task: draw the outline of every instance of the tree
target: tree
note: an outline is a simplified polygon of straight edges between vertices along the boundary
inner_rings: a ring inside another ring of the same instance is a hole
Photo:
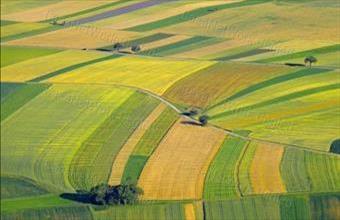
[[[100,205],[122,205],[131,204],[135,203],[138,199],[139,195],[143,194],[143,193],[142,189],[138,187],[133,183],[127,182],[116,186],[112,186],[103,183],[92,188],[91,189],[89,193],[89,199],[92,203]]]
[[[340,139],[336,139],[338,140],[334,140],[331,145],[330,148],[329,152],[330,151],[332,153],[340,154]]]
[[[132,51],[136,53],[140,51],[141,49],[142,48],[138,45],[133,45],[131,48]]]
[[[309,62],[309,66],[311,69],[312,64],[317,62],[317,59],[313,56],[309,56],[305,58],[304,61],[304,62],[306,66]]]
[[[121,48],[122,49],[123,48],[123,44],[122,44],[118,42],[119,43],[115,43],[113,46],[113,49],[119,52]]]
[[[204,126],[208,123],[208,116],[207,115],[203,115],[199,117],[199,121],[203,127]]]

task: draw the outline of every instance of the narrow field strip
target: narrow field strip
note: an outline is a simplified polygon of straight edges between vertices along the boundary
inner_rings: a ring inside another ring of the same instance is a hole
[[[185,204],[184,209],[185,207],[185,220],[196,220],[195,209],[194,205],[192,204]]]
[[[15,91],[8,95],[5,100],[1,103],[1,122],[5,120],[8,117],[19,109],[31,100],[46,90],[51,86],[47,84],[38,84],[36,85],[24,85],[19,88]],[[1,92],[1,96],[2,98],[2,94]]]
[[[302,77],[306,77],[324,73],[329,71],[330,70],[314,68],[312,69],[305,69],[299,70],[296,72],[294,72],[278,76],[252,85],[232,95],[226,99],[219,102],[208,108],[209,109],[211,109],[230,101],[242,97],[258,90],[272,86],[292,80]]]
[[[120,42],[122,43],[124,48],[126,48],[130,47],[134,45],[137,45],[144,44],[156,41],[168,38],[174,35],[163,33],[156,33],[154,34],[153,34],[139,38],[128,41]],[[111,46],[106,46],[98,49],[110,50],[113,50],[113,45],[109,45]]]
[[[143,168],[150,156],[152,154],[168,131],[178,118],[178,114],[169,107],[167,107],[152,124],[147,130],[138,142],[129,158],[125,167],[123,176],[122,180],[130,179],[130,181],[137,182],[138,179],[141,173]]]
[[[155,99],[137,92],[136,92],[130,97],[105,120],[81,145],[72,161],[69,172],[69,178],[73,187],[77,189],[89,189],[98,184],[108,182],[110,175],[113,162],[120,150],[135,130],[147,117],[159,103],[159,101]]]
[[[339,193],[330,194],[332,193],[324,195],[315,195],[311,196],[310,201],[311,220],[312,219],[333,219],[335,220],[340,218],[340,214],[339,210],[340,204],[340,197]]]
[[[281,193],[286,192],[285,186],[282,180],[280,170],[280,165],[284,149],[282,146],[276,145],[258,143],[256,149],[255,153],[250,169],[251,180],[254,194],[277,193]]]
[[[245,111],[251,110],[253,109],[275,104],[292,100],[305,96],[313,95],[314,94],[328,91],[333,90],[340,89],[340,84],[336,83],[334,84],[327,85],[325,86],[317,87],[296,92],[286,95],[269,100],[265,101],[252,105],[243,107],[229,111],[224,112],[211,116],[212,119],[215,119],[227,116]]]
[[[251,175],[250,171],[252,162],[255,154],[256,149],[257,145],[252,142],[251,142],[243,149],[242,154],[239,162],[238,169],[238,179],[239,189],[242,196],[247,195],[249,195],[253,193],[253,189],[251,179]]]
[[[176,35],[163,39],[159,40],[148,43],[142,45],[142,50],[145,51],[153,51],[151,50],[157,48],[161,47],[175,43],[191,38],[191,36],[185,35]]]
[[[157,199],[164,200],[193,199],[198,199],[202,197],[203,188],[205,175],[208,169],[209,164],[217,152],[225,136],[223,131],[212,128],[198,126],[185,123],[185,120],[178,120],[151,156],[144,168],[139,179],[138,184],[144,191],[143,200],[153,200]]]
[[[308,56],[311,54],[317,54],[317,55],[334,52],[339,51],[340,51],[340,44],[334,44],[336,45],[327,46],[319,48],[303,51],[289,54],[275,57],[270,58],[266,59],[258,60],[258,62],[277,62],[292,59],[304,57]]]
[[[83,18],[69,22],[65,25],[73,25],[75,24],[80,25],[101,20],[112,17],[127,13],[149,7],[154,6],[165,2],[167,1],[157,0],[146,0],[148,1],[137,2],[133,4],[116,9],[115,9],[108,11],[103,12],[95,15]]]
[[[228,55],[223,57],[219,57],[214,60],[223,61],[230,60],[234,60],[251,56],[261,54],[272,52],[274,50],[269,49],[265,49],[257,48],[255,49],[251,49],[247,51],[245,51],[231,55]]]
[[[73,65],[66,67],[39,77],[29,80],[29,82],[40,82],[59,75],[64,74],[73,70],[84,67],[90,65],[92,65],[96,63],[105,61],[121,57],[123,55],[115,54],[113,55],[107,56],[92,60],[91,60]]]
[[[1,48],[1,68],[10,65],[24,61],[31,59],[45,56],[57,53],[62,51],[63,50],[55,49],[42,48],[30,47],[8,46],[2,45]]]
[[[63,28],[64,27],[57,25],[53,25],[55,26],[50,26],[41,28],[34,30],[24,31],[26,32],[11,35],[3,37],[1,37],[0,42],[3,43],[7,42],[24,38],[32,37],[33,36],[46,33],[49,32],[55,31]]]
[[[124,169],[127,163],[131,153],[133,152],[134,148],[154,121],[159,117],[166,107],[166,105],[161,103],[157,106],[145,120],[140,124],[122,147],[118,154],[117,155],[113,163],[111,170],[111,172],[108,183],[111,185],[117,185],[121,184],[122,179],[124,171]]]
[[[239,197],[237,182],[237,164],[241,155],[243,150],[247,143],[247,141],[233,136],[228,136],[225,140],[219,151],[214,159],[211,164],[205,178],[204,193],[204,199],[209,200],[219,200],[228,199],[232,198]],[[242,135],[247,136],[248,132],[242,132]]]
[[[35,79],[35,81],[46,78],[45,74],[51,73],[51,75],[56,75],[60,74],[66,71],[70,71],[71,69],[79,67],[85,64],[91,64],[92,60],[98,61],[102,60],[98,58],[106,59],[113,58],[116,56],[108,57],[104,54],[97,52],[87,52],[72,50],[67,50],[61,52],[24,61],[11,65],[1,68],[1,80],[8,82],[23,82],[33,80]],[[50,77],[50,75],[46,76]]]
[[[247,0],[247,1],[238,2],[234,2],[232,1],[225,4],[224,4],[213,6],[204,7],[173,16],[156,21],[128,28],[127,30],[141,32],[148,31],[160,28],[162,28],[181,23],[192,20],[199,17],[209,14],[217,10],[221,10],[229,8],[235,8],[250,5],[257,4],[265,2],[265,0],[259,0],[251,1]]]
[[[1,19],[0,21],[0,25],[1,27],[4,26],[13,24],[18,23],[16,21],[6,20]]]
[[[140,54],[151,56],[167,56],[175,54],[185,50],[189,47],[193,45],[200,44],[211,39],[210,37],[200,36],[194,36],[194,37],[177,42],[163,46],[156,48],[144,51],[143,50]]]

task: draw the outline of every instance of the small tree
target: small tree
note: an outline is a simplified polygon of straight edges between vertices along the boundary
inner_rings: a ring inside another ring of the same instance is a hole
[[[140,51],[141,49],[142,48],[138,45],[134,45],[131,47],[131,51],[135,52],[136,53]]]
[[[119,52],[121,48],[122,49],[123,48],[123,44],[119,43],[115,43],[113,46],[113,49]]]
[[[312,65],[312,64],[317,62],[317,59],[313,56],[309,56],[305,58],[304,61],[305,65],[309,64],[310,69]]]
[[[332,153],[340,154],[340,139],[336,139],[338,140],[334,140],[331,145],[330,148],[329,152],[330,151]]]
[[[203,127],[204,126],[208,123],[208,116],[207,115],[203,115],[199,117],[199,121]]]

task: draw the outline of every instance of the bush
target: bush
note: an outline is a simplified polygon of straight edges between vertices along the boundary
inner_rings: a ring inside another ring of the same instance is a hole
[[[340,139],[336,139],[338,140],[334,140],[331,145],[330,148],[329,152],[330,151],[332,153],[340,154]]]
[[[208,123],[208,116],[207,115],[203,115],[199,117],[199,121],[203,127],[204,126]]]
[[[135,53],[140,51],[141,49],[142,48],[138,45],[133,45],[131,48],[132,51],[135,52]]]

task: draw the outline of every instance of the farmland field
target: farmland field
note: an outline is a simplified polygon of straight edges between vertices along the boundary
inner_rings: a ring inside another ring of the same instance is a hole
[[[340,0],[77,0],[1,0],[0,28],[1,32],[0,95],[1,219],[16,220],[64,219],[77,220],[225,220],[340,220]]]

